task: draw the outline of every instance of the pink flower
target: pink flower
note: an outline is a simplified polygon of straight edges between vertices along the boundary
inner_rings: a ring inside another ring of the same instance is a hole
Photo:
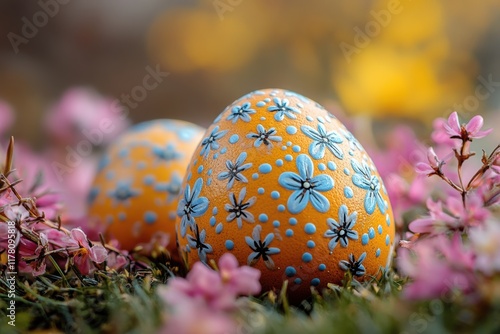
[[[112,100],[101,96],[92,90],[86,88],[78,87],[67,90],[63,95],[60,100],[47,115],[45,126],[49,135],[57,141],[61,146],[77,144],[81,140],[89,140],[88,137],[91,137],[94,145],[98,145],[105,144],[114,138],[128,126],[128,121],[115,107]]]
[[[0,101],[0,136],[3,136],[7,130],[11,127],[14,121],[14,114],[12,111],[11,107],[5,102],[1,100]]]
[[[475,263],[476,268],[487,275],[491,275],[495,273],[500,273],[500,247],[498,247],[498,242],[500,239],[500,225],[498,221],[488,220],[484,225],[473,228],[471,228],[469,235],[471,243],[477,257]]]
[[[34,243],[34,242],[23,237],[20,238],[18,248],[17,250],[20,261],[18,261],[18,268],[20,272],[32,274],[34,276],[38,276],[44,274],[46,271],[46,265],[45,258],[41,252],[47,250],[48,242],[47,236],[40,232],[39,239],[39,244]]]
[[[261,286],[259,282],[261,272],[248,266],[239,267],[236,259],[231,253],[226,253],[219,259],[219,265],[220,275],[225,286],[225,288],[236,295],[253,295],[258,294],[261,290]]]
[[[500,174],[500,153],[495,160],[491,168],[495,173]]]
[[[11,221],[18,222],[16,223],[25,222],[29,217],[29,213],[24,206],[20,205],[8,205],[8,206],[4,208],[4,210],[3,214]]]
[[[484,137],[490,133],[492,129],[481,131],[484,122],[483,118],[479,115],[474,116],[467,124],[463,125],[460,124],[457,112],[453,112],[449,117],[447,123],[443,125],[446,132],[451,138],[461,139],[465,141],[475,138],[479,139]]]
[[[115,252],[110,252],[108,255],[106,265],[107,263],[107,268],[112,269],[118,271],[120,270],[128,264],[127,255],[128,255],[126,251],[123,251],[123,252],[119,254]]]
[[[200,298],[204,300],[208,307],[220,310],[227,310],[233,308],[237,295],[257,294],[261,288],[259,281],[260,275],[260,271],[247,266],[238,267],[237,259],[231,254],[224,254],[219,261],[219,266],[220,272],[216,272],[200,262],[195,263],[185,279],[177,277],[170,279],[167,289],[163,295],[165,300],[169,303],[174,303],[180,299],[193,298],[195,299]]]
[[[179,277],[175,277],[169,280],[168,287],[163,296],[166,302],[172,304],[176,303],[176,301],[188,298],[191,299],[202,299],[206,303],[207,307],[219,310],[229,309],[234,306],[235,299],[235,295],[229,291],[224,289],[220,274],[209,268],[201,262],[195,263],[185,279]]]
[[[78,242],[69,236],[63,231],[48,227],[42,224],[36,224],[38,225],[42,225],[40,231],[44,231],[40,233],[45,234],[51,247],[50,250],[57,249],[67,249],[78,248],[79,246]],[[65,253],[60,253],[63,254]]]
[[[103,246],[99,245],[95,245],[91,246],[87,237],[83,231],[79,228],[71,229],[71,236],[78,244],[80,248],[74,254],[74,262],[77,267],[83,275],[87,275],[91,272],[90,261],[97,263],[101,263],[105,261],[107,256],[107,250]]]
[[[175,303],[175,307],[171,314],[168,313],[164,314],[164,325],[159,329],[158,334],[168,334],[172,333],[181,334],[222,334],[237,333],[237,323],[226,313],[210,309],[200,300],[195,300],[187,302],[186,300],[179,300]],[[158,290],[160,296],[167,287],[161,287]]]
[[[261,271],[247,266],[238,267],[238,263],[233,254],[224,254],[219,261],[219,273],[200,262],[195,263],[185,279],[178,277],[171,278],[166,286],[158,288],[158,293],[168,306],[165,319],[165,324],[159,333],[233,333],[236,329],[235,321],[230,316],[232,311],[236,310],[236,302],[239,295],[255,294],[261,291],[259,280]],[[186,321],[186,319],[195,319],[195,321]]]
[[[419,240],[412,245],[411,249],[404,248],[400,248],[398,252],[397,264],[401,272],[412,279],[410,283],[405,286],[404,291],[404,295],[410,299],[418,299],[441,298],[445,297],[447,293],[455,289],[467,293],[473,292],[475,280],[473,271],[474,267],[474,255],[470,250],[466,249],[462,243],[460,234],[456,232],[451,239],[442,234],[434,237]]]
[[[427,207],[429,211],[429,215],[415,220],[409,224],[409,228],[412,232],[417,233],[438,233],[447,231],[450,227],[454,228],[458,228],[458,225],[456,219],[443,211],[442,202],[438,201],[434,202],[430,197],[427,201]]]
[[[477,193],[469,193],[466,199],[466,206],[464,207],[461,199],[453,193],[447,199],[443,209],[443,203],[439,200],[435,202],[431,199],[428,199],[427,204],[429,211],[429,215],[415,220],[409,224],[409,229],[415,233],[441,233],[450,230],[456,230],[468,227],[480,225],[489,218],[491,214],[489,210],[484,207],[484,203],[481,198]]]
[[[433,131],[431,135],[432,140],[437,144],[440,145],[447,147],[454,147],[458,145],[457,141],[451,138],[449,134],[445,131],[445,126],[447,126],[447,120],[443,118],[438,118],[434,120],[433,125]]]
[[[440,160],[432,147],[428,147],[427,156],[428,163],[418,162],[415,167],[416,171],[421,174],[432,175],[440,172],[442,166],[445,162],[451,158],[451,154],[447,155],[443,160]]]

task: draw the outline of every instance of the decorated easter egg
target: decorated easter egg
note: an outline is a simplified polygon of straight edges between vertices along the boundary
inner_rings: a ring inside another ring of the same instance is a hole
[[[148,243],[157,231],[168,233],[170,237],[168,250],[172,253],[177,254],[175,238],[175,222],[178,196],[183,178],[192,155],[202,137],[205,129],[184,121],[163,119],[141,123],[132,127],[108,147],[98,166],[98,171],[89,194],[89,215],[90,223],[99,226],[108,238],[116,239],[123,249],[133,249],[138,243]]]
[[[310,296],[311,285],[320,290],[330,283],[340,283],[348,270],[355,279],[362,280],[370,275],[376,275],[380,268],[389,264],[394,243],[394,227],[392,211],[385,187],[372,161],[358,141],[339,120],[317,103],[296,93],[277,89],[268,89],[251,93],[239,99],[225,109],[208,129],[193,156],[185,178],[177,212],[178,217],[176,225],[180,251],[187,267],[198,261],[218,260],[226,251],[234,254],[240,263],[258,268],[262,272],[261,281],[264,291],[282,287],[283,281],[288,280],[288,293],[291,300],[299,301]]]

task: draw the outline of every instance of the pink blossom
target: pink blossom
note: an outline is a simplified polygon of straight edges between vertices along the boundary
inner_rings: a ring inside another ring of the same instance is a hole
[[[51,250],[56,249],[68,249],[80,247],[79,246],[78,242],[61,230],[59,230],[45,226],[41,230],[46,236],[50,245],[51,245]],[[42,225],[41,223],[36,225]]]
[[[74,254],[73,260],[75,264],[83,275],[87,275],[91,272],[90,261],[97,263],[101,263],[105,261],[107,256],[107,250],[103,246],[99,245],[95,245],[91,246],[87,237],[83,231],[79,228],[71,229],[71,237],[77,242],[80,247]]]
[[[474,283],[474,276],[473,272],[474,264],[474,254],[468,249],[466,249],[462,243],[460,234],[456,232],[451,239],[442,234],[437,236],[420,240],[412,245],[411,249],[403,248],[399,248],[397,262],[401,272],[411,278],[411,282],[404,287],[404,295],[410,299],[418,299],[441,298],[454,289],[458,289],[465,293],[469,293],[473,291]]]
[[[169,288],[163,296],[167,303],[174,303],[178,300],[187,298],[191,298],[195,299],[199,298],[203,299],[209,308],[221,310],[229,309],[234,306],[235,296],[231,291],[225,289],[219,273],[212,270],[202,263],[195,263],[185,279],[179,277],[175,277],[169,280]]]
[[[124,268],[128,263],[127,257],[128,253],[127,251],[122,251],[122,253],[111,252],[109,253],[106,261],[107,267],[107,268],[119,271],[120,270]]]
[[[46,119],[45,127],[50,137],[55,139],[62,147],[76,144],[81,140],[88,140],[84,133],[93,133],[92,137],[95,145],[105,144],[114,138],[128,126],[128,122],[117,109],[112,100],[101,96],[93,90],[81,87],[76,87],[66,91],[61,98],[49,112]]]
[[[44,256],[40,257],[42,255],[42,251],[47,251],[48,241],[47,236],[40,232],[39,239],[39,244],[36,243],[23,237],[20,238],[17,250],[21,261],[18,261],[18,268],[20,272],[32,274],[34,276],[38,276],[44,274],[46,271],[46,264]]]
[[[438,158],[433,148],[429,146],[427,153],[427,157],[428,163],[422,162],[418,162],[415,167],[416,171],[421,174],[430,175],[440,172],[442,165],[451,158],[452,154],[450,154],[443,158],[442,160]]]
[[[218,262],[219,272],[213,270],[200,262],[196,262],[186,278],[175,277],[170,279],[167,286],[158,288],[159,295],[166,303],[168,307],[165,318],[165,323],[159,333],[232,333],[236,332],[236,324],[230,313],[235,310],[237,297],[241,295],[255,294],[260,292],[261,288],[259,281],[260,271],[247,266],[239,267],[236,258],[231,253],[223,255]],[[185,321],[189,318],[196,321]]]
[[[29,215],[29,213],[24,206],[20,205],[9,205],[4,208],[4,215],[10,220],[18,223],[23,222],[24,222],[28,219]]]
[[[458,142],[450,137],[450,136],[445,129],[445,126],[447,126],[447,120],[443,118],[438,118],[433,121],[433,131],[431,135],[431,137],[434,143],[447,147],[456,147],[458,146]]]
[[[164,315],[164,325],[159,329],[158,334],[168,334],[172,333],[181,334],[228,334],[237,332],[237,324],[227,313],[212,310],[205,305],[202,300],[194,300],[188,301],[179,299],[176,303],[173,311]],[[164,290],[169,287],[159,287],[158,291],[160,295],[164,294]]]
[[[429,211],[429,215],[415,220],[409,224],[409,228],[412,232],[417,233],[437,233],[446,231],[447,229],[451,227],[455,229],[459,227],[458,226],[456,219],[443,211],[442,202],[438,201],[434,202],[430,197],[427,201],[427,207]]]
[[[488,220],[484,225],[473,228],[470,229],[469,237],[473,248],[477,257],[475,263],[476,268],[487,275],[491,275],[495,273],[500,273],[500,248],[498,245],[500,238],[500,225],[498,221]]]
[[[246,266],[239,267],[237,260],[231,253],[226,253],[219,259],[219,265],[220,275],[226,288],[236,295],[252,295],[257,294],[262,290],[259,281],[261,273],[253,268]]]
[[[466,227],[476,226],[481,224],[489,218],[491,214],[489,210],[484,207],[484,203],[478,194],[471,192],[466,198],[466,206],[464,207],[461,198],[454,193],[449,196],[446,200],[443,209],[443,203],[439,200],[435,202],[431,199],[427,199],[427,207],[429,211],[429,215],[415,220],[409,224],[409,229],[415,233],[440,233],[451,229],[452,230],[462,229]]]
[[[500,174],[500,153],[495,160],[491,168],[495,173]]]
[[[460,124],[457,112],[453,112],[449,117],[447,123],[443,125],[446,132],[451,138],[455,138],[464,140],[470,140],[474,138],[482,138],[489,134],[492,130],[492,129],[481,131],[484,121],[482,116],[478,115],[474,116],[467,124],[463,125]]]

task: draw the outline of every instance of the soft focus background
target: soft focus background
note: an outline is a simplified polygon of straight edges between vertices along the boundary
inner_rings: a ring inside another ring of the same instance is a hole
[[[334,109],[338,103],[348,114],[361,114],[429,122],[433,117],[448,114],[455,104],[463,104],[467,97],[475,94],[479,75],[500,82],[500,2],[495,0],[436,1],[432,0],[371,1],[367,0],[340,1],[232,0],[146,0],[26,1],[5,0],[0,3],[0,95],[13,106],[17,119],[13,134],[39,144],[43,138],[40,125],[43,114],[71,86],[87,86],[106,96],[117,98],[141,84],[146,72],[145,67],[159,65],[169,76],[129,113],[133,122],[162,117],[181,118],[206,126],[224,107],[243,94],[259,88],[277,87],[295,90]],[[500,94],[495,91],[486,98],[468,101],[470,112],[483,113],[497,109],[500,102]],[[10,32],[22,38],[26,21],[39,24],[35,32],[27,28],[28,37],[14,47],[8,36]],[[44,21],[44,7],[51,15]],[[359,31],[366,34],[367,39],[359,36]],[[391,13],[387,19],[382,13]]]

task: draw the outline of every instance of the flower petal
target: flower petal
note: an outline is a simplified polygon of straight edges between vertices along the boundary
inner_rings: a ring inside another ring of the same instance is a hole
[[[376,204],[376,201],[374,193],[371,191],[367,191],[367,193],[365,197],[364,204],[365,209],[368,214],[372,214],[374,212]]]
[[[275,265],[273,259],[272,261],[271,257],[267,257],[269,258],[265,261],[265,264],[266,268],[270,270],[274,270],[275,269]]]
[[[330,251],[333,251],[337,245],[338,243],[335,238],[334,236],[329,242],[328,245]]]
[[[280,253],[280,249],[275,247],[270,247],[266,253],[268,255],[273,255],[278,254]]]
[[[305,154],[302,154],[297,157],[296,162],[297,168],[303,180],[307,179],[308,178],[312,178],[314,173],[314,166],[312,161],[309,156]]]
[[[321,194],[315,191],[311,191],[310,199],[311,203],[316,210],[322,213],[324,213],[328,211],[330,207],[330,204],[327,198]]]
[[[253,249],[254,245],[254,240],[248,236],[245,236],[245,241],[247,245]]]
[[[238,199],[239,203],[243,203],[244,199],[246,195],[246,187],[243,187],[240,191]]]
[[[482,127],[484,123],[484,120],[482,116],[478,115],[476,115],[468,122],[465,128],[470,134],[474,134],[479,131]]]
[[[311,184],[315,185],[314,186],[314,190],[317,191],[327,191],[331,190],[334,186],[334,180],[330,176],[325,174],[321,174],[311,179]]]
[[[307,136],[316,141],[321,141],[322,139],[321,135],[314,129],[311,127],[304,125],[302,125],[301,128],[302,132]]]
[[[314,159],[318,160],[323,158],[325,153],[325,143],[315,141],[311,143],[309,147],[309,153]]]
[[[370,181],[360,174],[356,174],[352,176],[352,180],[353,184],[354,184],[360,188],[364,189],[365,190],[369,190],[370,188]]]
[[[107,257],[108,253],[108,252],[105,247],[104,247],[100,245],[94,245],[91,249],[89,253],[90,255],[90,259],[95,262],[97,263],[101,263],[105,261]]]
[[[297,190],[292,193],[288,199],[287,204],[288,209],[290,213],[295,214],[299,213],[304,210],[309,200],[310,195],[308,191],[304,192],[301,190]]]
[[[269,233],[265,238],[263,244],[264,242],[264,246],[269,246],[271,242],[272,242],[274,238],[274,234],[273,233]]]
[[[197,198],[197,199],[191,203],[191,207],[193,211],[192,216],[197,217],[201,216],[202,215],[208,210],[209,202],[207,198],[205,197]]]
[[[448,121],[444,126],[445,129],[447,133],[451,136],[460,136],[461,134],[461,127],[459,121],[457,112],[455,111],[449,116]]]
[[[341,149],[335,144],[331,142],[330,142],[326,145],[330,152],[335,155],[338,159],[343,159],[344,155]]]
[[[84,233],[82,229],[78,228],[73,228],[70,233],[72,238],[76,241],[77,241],[80,246],[86,248],[86,249],[90,249],[90,248],[86,234]]]
[[[279,177],[278,181],[280,185],[289,190],[300,190],[301,188],[301,182],[302,180],[300,176],[295,173],[291,172],[283,172]]]

